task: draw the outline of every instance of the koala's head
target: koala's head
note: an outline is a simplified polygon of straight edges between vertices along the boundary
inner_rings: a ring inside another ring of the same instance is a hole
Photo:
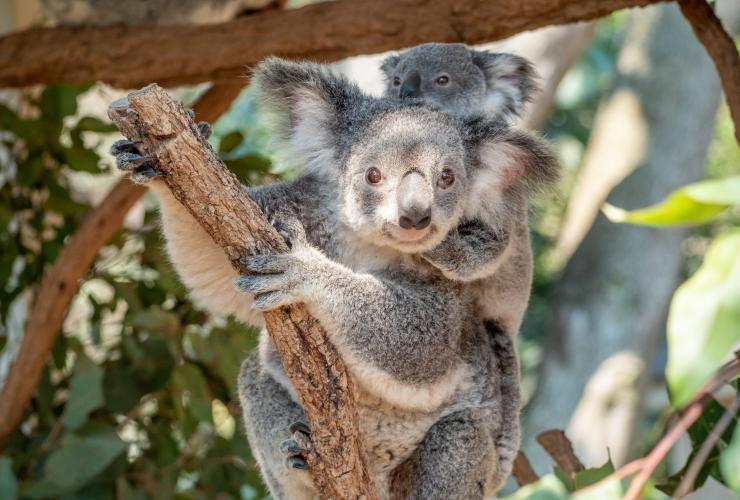
[[[292,154],[304,160],[337,195],[341,221],[361,238],[371,244],[391,247],[406,253],[417,253],[429,250],[439,244],[450,229],[458,224],[467,206],[482,164],[493,162],[502,188],[520,184],[529,176],[532,155],[529,142],[538,140],[527,133],[513,134],[503,124],[484,126],[477,120],[466,122],[423,102],[371,97],[361,92],[357,86],[330,72],[326,67],[311,63],[295,63],[271,57],[256,67],[255,80],[258,86],[260,103],[276,120],[276,131],[286,138]],[[489,174],[484,181],[490,187],[492,180]]]
[[[381,67],[386,79],[386,95],[399,98],[423,98],[461,116],[481,114],[491,117],[498,115],[505,116],[519,116],[536,89],[534,71],[531,64],[525,59],[512,54],[487,52],[471,49],[463,44],[430,43],[417,46],[407,50],[399,55],[392,55],[385,59]]]

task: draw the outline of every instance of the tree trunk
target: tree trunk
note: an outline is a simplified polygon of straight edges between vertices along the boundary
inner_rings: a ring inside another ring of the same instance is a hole
[[[539,389],[526,411],[525,449],[538,469],[547,470],[547,459],[534,443],[534,436],[549,427],[566,428],[593,373],[618,352],[620,356],[601,367],[612,375],[597,378],[587,389],[588,396],[580,402],[579,415],[591,415],[569,426],[569,433],[580,456],[590,465],[605,458],[608,445],[616,462],[622,462],[628,453],[640,399],[634,380],[651,364],[657,340],[664,334],[667,309],[674,291],[682,279],[681,243],[688,232],[684,230],[651,229],[611,223],[599,214],[568,264],[555,290],[555,318],[547,339]],[[589,216],[607,194],[587,192],[593,178],[608,176],[618,185],[608,198],[610,203],[633,210],[659,201],[675,188],[702,178],[707,150],[713,132],[720,87],[715,67],[674,4],[632,13],[627,38],[619,57],[619,77],[614,91],[602,107],[596,119],[580,181],[583,191],[577,189],[568,211],[575,217],[585,216],[582,228],[590,227]]]

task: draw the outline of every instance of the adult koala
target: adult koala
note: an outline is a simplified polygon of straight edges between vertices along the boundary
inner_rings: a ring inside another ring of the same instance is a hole
[[[321,322],[359,388],[358,409],[370,465],[382,498],[480,498],[498,489],[509,474],[519,441],[518,363],[510,336],[491,331],[478,319],[469,284],[451,281],[419,255],[437,246],[462,215],[482,171],[488,184],[494,171],[504,181],[530,182],[543,176],[545,144],[531,134],[510,129],[504,122],[462,121],[424,103],[373,98],[320,65],[271,58],[259,65],[254,73],[262,105],[279,118],[278,127],[292,152],[307,161],[306,173],[294,180],[246,190],[271,221],[290,237],[291,253],[249,258],[246,265],[256,274],[237,278],[221,250],[157,180],[150,183],[161,198],[163,226],[171,259],[186,285],[209,309],[254,323],[250,309],[265,310],[302,301]],[[240,379],[240,392],[248,438],[274,498],[313,498],[316,494],[301,454],[311,443],[303,412],[268,335],[262,334],[260,351],[244,363]],[[136,180],[157,178],[156,165],[139,153],[133,143],[120,143],[115,147],[121,169],[134,171]],[[518,152],[516,165],[486,153],[500,149]]]

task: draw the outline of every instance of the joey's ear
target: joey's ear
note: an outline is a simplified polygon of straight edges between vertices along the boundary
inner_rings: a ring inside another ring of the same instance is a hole
[[[528,60],[513,54],[471,50],[471,56],[473,63],[481,69],[485,75],[487,87],[487,111],[491,114],[502,112],[508,115],[520,116],[526,103],[530,101],[537,88],[535,80],[536,74],[532,65]]]
[[[389,56],[385,58],[381,64],[380,68],[384,75],[387,80],[395,71],[400,61],[401,56],[397,54]]]
[[[294,62],[271,56],[258,64],[253,73],[253,80],[256,84],[258,105],[269,115],[274,134],[288,140],[293,153],[305,156],[311,159],[333,150],[337,142],[337,136],[345,127],[345,122],[349,119],[346,112],[352,107],[353,101],[360,101],[364,97],[357,86],[349,82],[343,77],[332,72],[325,66],[308,62]]]
[[[475,146],[479,167],[495,179],[496,189],[503,191],[514,189],[525,194],[542,189],[557,182],[560,172],[559,163],[550,145],[538,135],[524,130],[514,129],[498,124],[479,127]]]

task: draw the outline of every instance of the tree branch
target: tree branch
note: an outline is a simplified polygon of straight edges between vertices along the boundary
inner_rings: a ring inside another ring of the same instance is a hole
[[[252,65],[269,55],[331,61],[355,55],[381,52],[432,41],[478,43],[500,39],[524,31],[550,25],[595,19],[620,9],[657,3],[663,0],[501,0],[497,2],[480,2],[476,0],[355,0],[319,3],[292,10],[269,10],[221,24],[204,26],[110,27],[74,27],[34,28],[0,38],[0,87],[16,87],[34,84],[73,83],[100,80],[121,88],[135,88],[155,81],[167,86],[233,78],[244,74],[246,66]]]
[[[740,144],[740,59],[737,48],[733,40],[725,30],[709,4],[704,0],[679,0],[678,3],[683,14],[691,26],[698,40],[702,43],[714,62],[720,77],[725,95],[734,124],[736,141]]]
[[[98,206],[94,208],[64,246],[53,266],[47,270],[37,290],[37,295],[30,311],[19,350],[0,392],[0,449],[22,421],[26,408],[35,390],[55,339],[59,333],[69,305],[79,288],[79,284],[94,262],[100,249],[122,226],[126,213],[147,190],[126,179],[121,179]],[[194,106],[198,120],[215,121],[238,95],[245,82],[241,81],[219,82],[211,87]]]
[[[164,90],[156,85],[150,85],[111,105],[108,116],[130,140],[142,141],[148,154],[156,158],[159,170],[164,174],[164,181],[175,196],[224,250],[234,268],[241,274],[250,273],[241,260],[248,255],[288,251],[287,245],[247,195],[238,181],[198,132],[182,105],[172,100]],[[376,498],[373,482],[367,468],[358,422],[353,383],[344,365],[317,320],[311,317],[303,304],[298,304],[265,313],[267,328],[280,354],[284,367],[298,394],[312,431],[313,450],[307,457],[315,484],[323,498]]]

